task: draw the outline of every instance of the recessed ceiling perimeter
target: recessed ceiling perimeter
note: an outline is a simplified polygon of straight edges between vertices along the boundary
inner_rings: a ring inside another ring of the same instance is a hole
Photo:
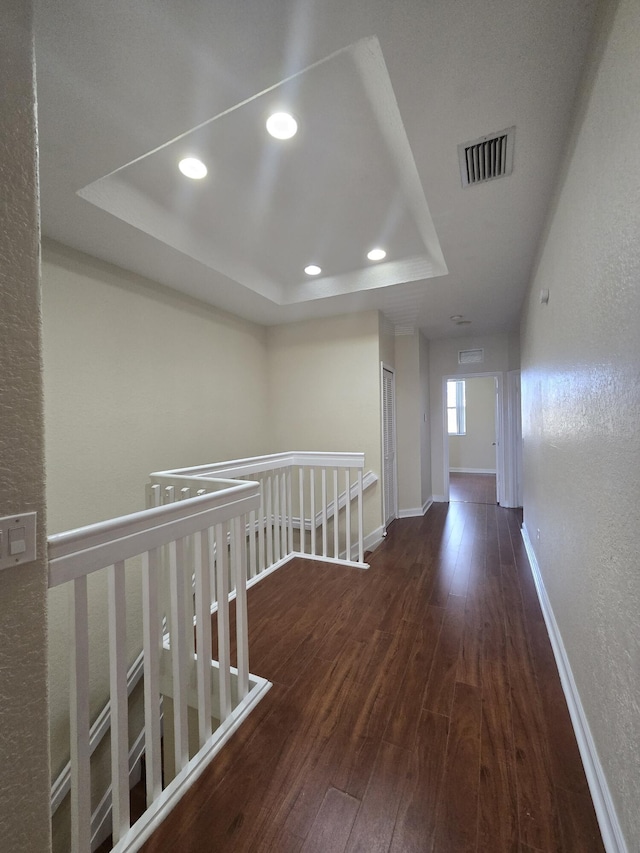
[[[280,306],[445,275],[447,270],[377,37],[358,41],[149,152],[79,190],[80,197]],[[291,139],[276,140],[266,132],[266,119],[277,110],[294,115],[299,130]],[[180,174],[178,162],[193,156],[206,165],[208,173],[202,180],[192,181]],[[372,246],[383,246],[387,253],[384,262],[373,263],[366,257]],[[322,275],[311,279],[303,271],[310,263],[322,267]]]

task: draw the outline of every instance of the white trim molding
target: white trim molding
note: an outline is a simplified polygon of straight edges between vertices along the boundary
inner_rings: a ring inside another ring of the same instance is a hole
[[[561,634],[546,590],[538,562],[526,526],[523,524],[521,531],[537,593],[552,647],[589,786],[604,844],[607,853],[628,853],[628,849],[621,829],[607,782],[588,723]]]
[[[418,517],[425,515],[428,510],[432,505],[434,501],[433,497],[429,497],[422,507],[412,508],[399,510],[398,516],[399,518]]]
[[[457,467],[450,467],[449,470],[450,473],[460,473],[483,474],[491,474],[496,475],[496,469],[479,468]]]

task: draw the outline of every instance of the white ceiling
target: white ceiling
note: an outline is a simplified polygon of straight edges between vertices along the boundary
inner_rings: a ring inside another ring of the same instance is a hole
[[[421,328],[429,338],[514,329],[554,185],[597,0],[361,0],[357,3],[314,0],[145,0],[105,3],[100,0],[36,0],[36,46],[43,234],[245,317],[266,325],[377,307],[400,329]],[[464,190],[460,181],[457,145],[512,125],[516,127],[513,175]],[[291,141],[276,142],[263,131],[266,114],[283,106],[295,115],[301,130]],[[178,160],[193,153],[210,167],[202,182],[190,182],[176,170]],[[366,250],[379,243],[388,250],[386,260],[374,265],[366,259]],[[308,262],[320,264],[323,274],[311,280],[301,271]],[[448,318],[457,313],[473,322],[458,328]]]

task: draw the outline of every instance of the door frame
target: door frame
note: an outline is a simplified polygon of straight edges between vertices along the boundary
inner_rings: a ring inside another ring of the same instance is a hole
[[[475,378],[493,377],[497,383],[495,429],[496,427],[496,484],[497,504],[504,505],[505,498],[505,481],[504,477],[505,467],[504,422],[503,391],[504,377],[502,371],[474,373],[464,375],[456,374],[448,375],[443,377],[442,392],[442,401],[443,415],[442,419],[443,433],[444,501],[450,502],[449,453],[449,438],[447,418],[447,382],[451,380],[457,381],[462,380],[469,381]]]
[[[392,522],[398,515],[398,482],[397,459],[397,423],[396,400],[396,369],[381,360],[380,365],[380,404],[381,426],[381,487],[382,509],[382,524],[386,536],[387,516]],[[391,372],[393,393],[392,408],[392,421],[394,454],[393,461],[393,474],[395,487],[393,491],[393,503],[392,512],[388,516],[385,497],[386,493],[384,447],[385,430],[384,421],[384,370]]]

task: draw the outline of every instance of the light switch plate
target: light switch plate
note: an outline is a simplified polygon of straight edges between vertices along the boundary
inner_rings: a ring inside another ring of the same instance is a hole
[[[32,561],[36,559],[36,528],[37,512],[31,512],[12,515],[0,518],[0,570]],[[21,550],[22,544],[24,541],[24,550]],[[12,554],[12,550],[16,552]]]

